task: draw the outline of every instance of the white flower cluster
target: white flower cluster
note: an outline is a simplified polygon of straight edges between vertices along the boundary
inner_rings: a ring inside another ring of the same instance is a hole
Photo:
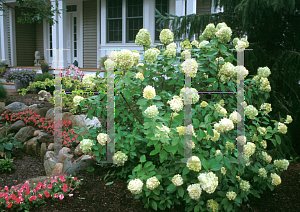
[[[168,29],[163,29],[160,34],[159,38],[162,43],[167,44],[171,44],[169,43],[173,42],[174,37],[173,32],[172,32]]]
[[[145,111],[145,113],[148,117],[152,118],[158,115],[159,113],[158,109],[156,105],[151,105],[153,106],[149,106]]]
[[[160,183],[156,176],[154,176],[152,177],[147,179],[146,183],[146,187],[151,190],[153,190],[159,186],[160,184]]]
[[[143,182],[139,179],[134,179],[136,180],[131,180],[129,183],[127,188],[129,189],[131,193],[136,194],[140,194],[142,192]]]
[[[226,196],[230,201],[235,199],[237,195],[234,191],[228,191],[226,194]]]
[[[260,106],[260,110],[264,110],[264,112],[262,113],[267,114],[272,111],[271,104],[269,103],[265,103]]]
[[[143,73],[139,72],[137,73],[136,74],[136,79],[139,78],[142,82],[144,80],[144,76]]]
[[[195,184],[192,184],[187,187],[187,190],[189,194],[190,198],[196,200],[200,198],[202,191],[199,183]]]
[[[211,39],[215,37],[215,33],[217,32],[217,29],[216,29],[214,24],[210,23],[211,24],[208,24],[202,34],[202,37],[205,39]]]
[[[229,62],[224,62],[226,63],[222,65],[218,74],[219,78],[220,76],[220,81],[223,83],[225,83],[231,79],[232,78],[236,78],[236,73],[235,75],[236,71],[235,66]]]
[[[116,58],[117,52],[115,51],[111,51],[108,57],[108,59],[112,60],[113,62]]]
[[[192,47],[192,46],[189,40],[185,40],[180,43],[182,49],[191,49]]]
[[[223,155],[222,154],[221,150],[216,150],[215,155],[216,156],[218,156],[219,154]]]
[[[185,131],[188,135],[192,135],[196,137],[196,135],[194,131],[193,126],[192,124],[188,125],[187,127],[185,126],[176,127],[176,129],[179,134],[180,135],[184,135],[185,133]]]
[[[225,148],[230,151],[235,148],[235,144],[231,143],[233,142],[227,141],[226,142]]]
[[[218,39],[219,42],[224,43],[228,43],[231,39],[232,32],[231,28],[226,25],[227,24],[223,23],[219,24],[221,23],[218,24],[216,29],[218,30],[215,34]]]
[[[113,163],[116,164],[118,165],[116,166],[123,166],[128,159],[128,156],[124,153],[120,152],[122,151],[118,151],[114,154],[113,159]]]
[[[271,163],[272,159],[272,157],[265,152],[262,152],[263,160],[267,162],[267,163]]]
[[[80,148],[81,148],[83,153],[86,154],[89,152],[94,144],[93,140],[89,139],[82,139],[84,140],[80,141]]]
[[[169,58],[172,58],[176,56],[176,47],[176,45],[177,44],[174,43],[169,44],[164,52],[164,55]],[[173,46],[174,46],[174,45],[170,45],[173,44],[175,44],[175,45],[175,46],[175,47],[171,47]]]
[[[106,70],[114,70],[115,66],[114,65],[114,61],[110,59],[107,59],[104,63]]]
[[[244,38],[238,39],[240,38],[237,38],[233,39],[233,44],[234,44],[236,49],[238,52],[241,51],[245,50],[245,48],[249,47],[249,42]]]
[[[261,144],[265,150],[267,148],[267,144],[266,140],[262,140],[264,141],[261,141]]]
[[[140,29],[137,35],[136,34],[135,44],[142,46],[146,46],[147,47],[151,45],[152,43],[150,36],[150,34],[147,29]]]
[[[289,165],[289,161],[285,159],[281,159],[283,160],[275,160],[274,163],[275,167],[276,165],[276,169],[281,170],[279,171],[287,170]]]
[[[184,50],[181,54],[182,59],[186,60],[187,59],[191,59],[191,53],[189,49],[185,49],[187,50]]]
[[[116,67],[122,69],[126,69],[124,70],[132,68],[133,64],[134,64],[133,55],[131,51],[129,50],[124,49],[116,53],[116,58],[114,62],[115,62]]]
[[[102,146],[106,145],[106,140],[107,142],[108,135],[104,133],[100,133],[101,134],[98,134],[97,138],[98,144],[99,142]]]
[[[195,40],[191,42],[192,45],[197,48],[199,47],[199,42],[196,40]]]
[[[271,173],[272,183],[272,185],[278,186],[277,185],[281,184],[281,179],[279,175],[275,173]]]
[[[178,175],[174,175],[172,179],[172,183],[176,186],[180,186],[183,185],[183,179],[180,174],[176,174]]]
[[[238,66],[235,67],[235,72],[237,75],[237,79],[239,80],[243,80],[249,73],[249,71],[243,66],[238,65]]]
[[[170,104],[170,108],[175,112],[178,112],[182,110],[183,108],[183,102],[181,98],[180,97],[175,95],[176,96],[173,96],[172,100],[170,100],[166,103],[169,104]]]
[[[261,135],[265,135],[267,133],[267,129],[264,127],[258,127],[257,130],[260,134]]]
[[[160,53],[160,51],[159,50],[155,48],[151,48],[151,49],[146,50],[144,54],[144,57],[147,62],[147,63],[151,64],[155,62],[157,58],[157,57]]]
[[[164,135],[165,138],[169,138],[168,134],[169,132],[170,134],[171,129],[170,131],[170,127],[169,129],[168,127],[163,125],[163,127],[155,126],[162,132],[167,132],[167,134]],[[160,134],[159,135],[160,137]]]
[[[166,47],[167,49],[172,48],[176,49],[177,48],[177,44],[173,42],[173,43],[168,44]]]
[[[255,119],[255,115],[256,116],[258,115],[258,111],[253,105],[249,105],[245,107],[245,114],[247,117],[247,118],[251,119]]]
[[[245,155],[247,155],[249,157],[253,155],[256,149],[256,145],[255,144],[251,142],[247,142],[247,143],[248,144],[244,145],[244,149]]]
[[[156,95],[156,93],[154,87],[153,87],[149,85],[145,87],[143,91],[143,97],[149,100],[153,99]]]
[[[239,185],[240,185],[240,189],[247,192],[249,190],[250,186],[250,185],[249,181],[242,180]]]
[[[83,77],[82,82],[85,87],[93,88],[95,85],[94,81],[96,77],[96,74],[87,74]]]
[[[266,168],[260,168],[258,171],[258,176],[263,178],[267,178],[267,173],[265,169]]]
[[[270,69],[267,67],[259,67],[257,73],[259,77],[262,77],[267,78],[271,73]]]
[[[241,145],[245,145],[247,140],[246,136],[238,136],[236,140],[237,140],[237,142]]]
[[[198,172],[201,170],[201,163],[200,159],[196,156],[192,156],[192,157],[188,159],[186,166],[191,170]]]
[[[270,92],[271,90],[271,88],[269,80],[267,78],[261,77],[260,80],[261,83],[259,89],[266,92]]]
[[[220,134],[217,130],[213,129],[214,136],[212,138],[212,136],[208,134],[206,137],[207,141],[209,138],[210,140],[215,142],[219,140],[220,136]]]
[[[224,118],[220,120],[219,123],[214,124],[214,129],[219,132],[224,132],[232,130],[234,128],[234,124],[233,124],[232,120],[225,118]]]
[[[234,123],[235,123],[241,122],[241,115],[236,111],[235,111],[231,113],[229,117],[230,120]]]
[[[206,173],[208,172],[199,174],[198,179],[200,182],[201,188],[207,192],[207,193],[212,194],[215,190],[218,185],[218,177],[212,172]]]
[[[200,49],[205,48],[207,48],[206,45],[209,44],[209,41],[203,40],[205,41],[202,41],[199,43],[199,47]]]
[[[227,171],[224,166],[223,168],[222,166],[221,170],[221,174],[225,175]]]
[[[79,105],[80,103],[84,98],[80,96],[76,96],[73,98],[73,102],[75,107]]]
[[[200,105],[200,107],[204,108],[209,104],[205,101],[202,101]]]
[[[181,71],[182,71],[186,74],[188,75],[186,76],[194,77],[196,76],[198,65],[196,60],[192,59],[186,59],[181,65]]]
[[[293,120],[291,116],[289,115],[287,115],[286,121],[283,123],[288,124],[290,124]]]
[[[287,127],[284,123],[278,122],[278,131],[279,133],[286,134],[287,132]]]
[[[199,98],[198,91],[194,88],[185,88],[185,87],[180,90],[180,97],[184,100],[185,104],[190,104],[190,100],[192,100],[192,104],[196,104],[199,100]]]
[[[140,55],[138,51],[134,50],[132,50],[133,62],[133,66],[135,66],[139,63],[140,57]]]
[[[218,211],[219,210],[219,206],[218,202],[217,202],[212,199],[211,199],[207,201],[207,209],[210,209],[214,212]]]

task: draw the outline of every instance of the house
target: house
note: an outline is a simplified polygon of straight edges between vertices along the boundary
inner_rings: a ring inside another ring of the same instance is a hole
[[[39,51],[41,55],[41,59],[48,61],[53,69],[55,66],[55,61],[62,66],[59,67],[66,68],[76,60],[80,68],[89,69],[95,69],[99,68],[99,61],[101,57],[108,55],[110,51],[124,48],[128,49],[141,51],[142,47],[138,46],[134,43],[135,37],[140,28],[145,28],[150,32],[153,43],[159,42],[159,26],[155,22],[155,7],[164,14],[165,12],[181,16],[196,13],[213,13],[217,12],[210,2],[201,5],[199,0],[55,0],[51,0],[51,4],[56,7],[55,1],[58,1],[58,9],[62,11],[59,16],[55,14],[53,18],[59,22],[51,26],[45,22],[41,24],[21,24],[17,23],[17,19],[20,15],[20,11],[15,0],[6,0],[14,9],[4,7],[5,11],[0,11],[0,60],[4,60],[10,67],[33,66],[35,58],[35,51]],[[55,49],[61,49],[56,52]],[[58,51],[61,55],[57,55]],[[62,59],[54,59],[58,57]]]

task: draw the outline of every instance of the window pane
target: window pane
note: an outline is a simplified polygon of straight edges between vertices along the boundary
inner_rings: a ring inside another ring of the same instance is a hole
[[[74,33],[74,41],[77,41],[77,35],[78,34]]]
[[[128,31],[127,34],[127,42],[134,42],[135,40],[136,35],[141,28],[143,28],[143,18],[130,18],[132,19],[128,19],[127,24]]]
[[[74,57],[77,57],[77,50],[74,50]]]
[[[122,19],[115,19],[113,20],[108,20],[107,22],[107,26],[108,32],[107,30],[108,36],[107,34],[108,39],[107,42],[118,42],[122,41]]]
[[[107,10],[108,10],[107,14],[108,14],[107,18],[122,18],[122,0],[110,0],[108,1],[107,2]]]
[[[135,37],[138,32],[142,27],[143,29],[143,0],[127,0],[127,10],[126,33],[127,36],[126,37],[127,42],[133,42],[135,41]]]

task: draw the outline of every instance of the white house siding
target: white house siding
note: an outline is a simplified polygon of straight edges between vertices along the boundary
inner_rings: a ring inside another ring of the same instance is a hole
[[[197,14],[206,13],[211,13],[211,2],[206,2],[202,5],[200,1],[201,0],[197,0],[197,5],[196,12]]]
[[[83,67],[86,68],[97,68],[97,1],[95,0],[92,0],[88,1],[84,1],[83,4]]]

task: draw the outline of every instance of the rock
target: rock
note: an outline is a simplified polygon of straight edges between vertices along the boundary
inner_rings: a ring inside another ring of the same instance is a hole
[[[37,137],[34,137],[24,143],[24,149],[26,150],[26,154],[31,155],[39,155],[41,150],[41,144],[37,141]]]
[[[27,179],[26,181],[29,181],[29,184],[32,185],[37,184],[39,182],[44,183],[45,180],[50,180],[51,176],[53,179],[55,176],[59,176],[62,174],[54,174],[56,175],[46,176],[41,176],[34,178]]]
[[[96,161],[89,156],[87,154],[85,158],[85,156],[79,161],[73,165],[68,169],[66,170],[65,174],[73,174],[75,172],[77,174],[81,171],[86,171],[88,167],[93,166],[95,165]]]
[[[39,134],[38,141],[38,142],[43,143],[48,143],[46,144],[54,143],[54,136],[47,133],[40,132],[42,133]]]
[[[47,118],[51,118],[49,119],[54,120],[55,115],[54,112],[54,108],[52,108],[48,110],[45,117]]]
[[[88,127],[86,126],[90,125],[93,126],[94,130],[97,127],[101,127],[101,124],[97,117],[93,117],[93,119],[92,120],[88,118],[86,119],[87,116],[85,115],[75,115],[71,116],[72,120],[71,119],[72,125],[71,123],[72,128],[77,127],[80,129],[83,127],[87,130],[85,132],[84,130],[80,135],[82,136],[84,134],[88,131]]]
[[[75,157],[76,156],[79,156],[83,155],[82,149],[80,147],[80,143],[76,148],[74,152]]]
[[[0,139],[2,137],[6,137],[6,127],[4,126],[0,128]]]
[[[19,120],[15,122],[8,131],[10,133],[15,132],[13,133],[17,133],[21,128],[25,127],[25,123],[21,120]]]
[[[0,102],[0,114],[2,114],[5,110],[5,102]]]
[[[23,143],[33,137],[34,137],[34,128],[31,126],[26,126],[28,127],[23,127],[17,132],[15,136],[14,136],[17,140],[18,141]]]
[[[54,143],[50,143],[48,147],[47,151],[53,151],[54,149]]]
[[[33,135],[35,136],[39,136],[39,135],[41,131],[42,130],[35,130]]]
[[[42,91],[39,91],[38,96],[39,94],[39,100],[44,101],[48,101],[48,103],[51,96],[52,98],[52,95],[48,92],[44,90],[40,90]]]
[[[38,110],[37,104],[32,104],[34,105],[30,105],[28,108],[28,110],[31,110],[32,112],[36,112],[37,114]]]
[[[47,151],[47,144],[46,143],[42,143],[41,146],[40,153],[41,161],[44,161],[44,157]]]
[[[48,110],[47,108],[39,108],[36,114],[42,116],[40,117],[45,117]]]
[[[63,163],[64,162],[66,158],[71,158],[69,159],[73,158],[73,155],[72,154],[68,154],[70,151],[70,149],[66,147],[63,147],[59,152],[58,157],[58,161]]]
[[[87,129],[85,122],[83,117],[79,115],[74,115],[72,121],[72,128],[77,127],[79,127],[79,129],[83,127],[85,127]]]
[[[6,110],[12,109],[11,110],[11,112],[16,113],[23,111],[27,109],[28,109],[28,105],[27,107],[24,103],[16,102],[14,102],[10,104],[3,108]]]
[[[62,121],[65,121],[71,120],[71,122],[72,122],[71,118],[72,119],[74,118],[71,116],[75,116],[71,113],[69,112],[65,112],[63,113],[62,114]]]
[[[52,174],[58,174],[62,173],[64,164],[62,163],[57,163],[54,167],[52,171]]]
[[[72,166],[72,162],[70,158],[66,158],[64,162],[63,169],[63,174],[65,174],[68,169]]]
[[[55,157],[55,155],[53,151],[47,151],[44,158],[44,166],[46,174],[47,175],[51,175],[54,168],[57,163],[57,161]]]
[[[99,119],[93,116],[93,119],[91,119],[87,118],[87,115],[79,115],[84,118],[84,121],[87,127],[88,127],[88,125],[94,126],[93,127],[93,129],[96,129],[97,127],[101,127],[101,124],[99,120],[97,120]]]

